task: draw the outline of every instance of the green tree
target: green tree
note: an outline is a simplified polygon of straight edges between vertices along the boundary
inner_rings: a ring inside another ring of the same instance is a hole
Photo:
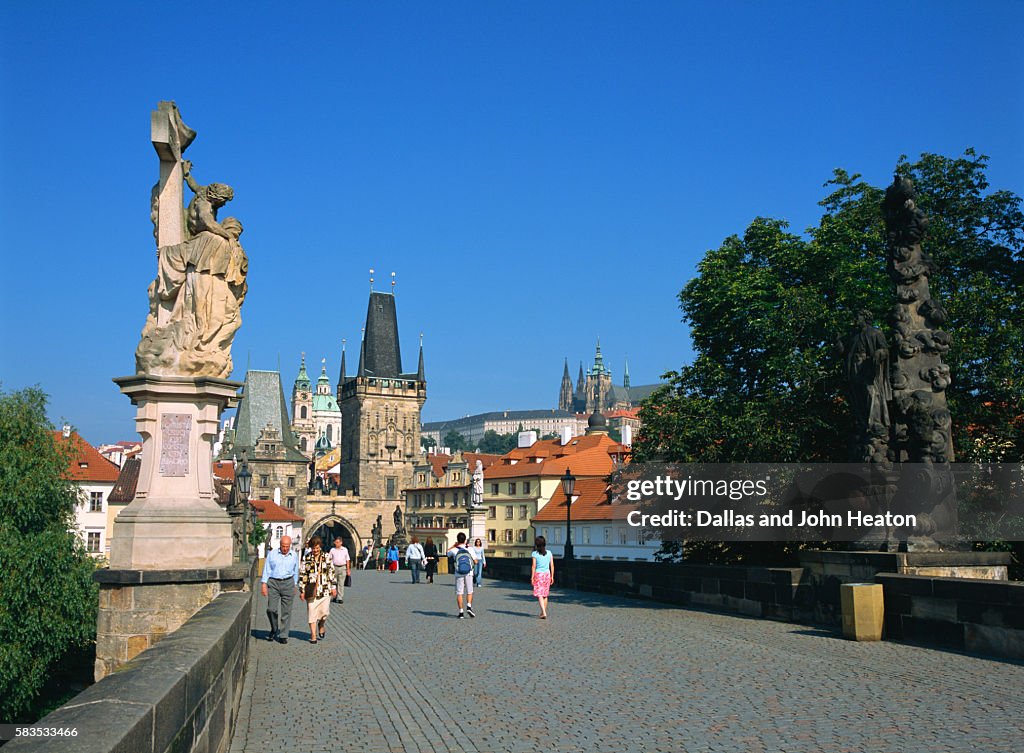
[[[432,437],[421,435],[420,444],[421,442],[421,447],[424,451],[428,451],[433,448],[437,445],[436,441]]]
[[[884,226],[880,206],[884,191],[839,168],[828,183],[821,221],[802,238],[789,232],[785,221],[756,218],[742,236],[729,236],[719,248],[708,252],[678,297],[684,320],[690,324],[696,355],[694,362],[664,376],[668,382],[641,407],[643,430],[633,446],[633,459],[700,462],[846,461],[851,422],[833,342],[851,329],[853,311],[868,308],[884,329],[894,290],[885,270]],[[932,293],[945,305],[954,342],[948,358],[955,383],[948,395],[954,422],[954,446],[963,460],[1019,460],[1024,450],[1020,417],[1024,411],[1024,218],[1019,197],[1008,191],[988,191],[987,158],[969,150],[957,159],[924,153],[914,164],[901,156],[895,170],[913,179],[921,207],[931,218],[924,246],[938,267],[931,279]],[[1002,448],[999,459],[986,450],[995,445]]]
[[[476,446],[460,433],[454,430],[449,430],[445,435],[443,445],[448,448],[451,452],[464,451],[472,451]]]
[[[500,435],[494,430],[487,430],[484,434],[479,445],[479,451],[483,453],[500,454],[504,454],[510,451],[516,447],[518,442],[517,434],[513,433]]]
[[[43,689],[52,694],[54,681],[63,666],[76,663],[91,650],[95,637],[98,591],[92,580],[94,566],[73,528],[79,489],[67,478],[71,449],[68,444],[56,442],[45,415],[46,397],[38,388],[32,388],[17,392],[0,394],[0,563],[0,636],[0,718],[9,721],[33,721],[40,715]]]

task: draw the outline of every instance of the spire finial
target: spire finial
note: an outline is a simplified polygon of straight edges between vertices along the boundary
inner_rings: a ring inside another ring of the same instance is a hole
[[[391,282],[392,294],[394,295],[395,291],[396,279],[396,274],[395,272],[391,272]]]
[[[374,274],[374,269],[370,267],[369,271],[370,279],[369,278],[370,286],[370,290],[371,294],[373,292]]]
[[[342,338],[342,350],[344,354],[346,347],[346,339],[344,338]]]

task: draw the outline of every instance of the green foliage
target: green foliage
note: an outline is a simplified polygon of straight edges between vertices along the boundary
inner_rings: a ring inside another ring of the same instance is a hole
[[[472,451],[476,446],[460,433],[454,430],[449,430],[444,437],[443,446],[447,447],[451,452],[464,451]]]
[[[489,453],[502,455],[516,448],[518,441],[517,434],[513,433],[499,435],[495,430],[487,430],[484,435],[479,445],[479,451],[483,453]]]
[[[644,427],[633,446],[633,460],[691,462],[847,461],[851,421],[833,343],[852,329],[852,314],[861,307],[872,311],[881,327],[894,299],[893,286],[885,272],[884,224],[880,208],[883,191],[838,168],[828,183],[821,222],[804,237],[793,235],[782,220],[756,218],[742,236],[731,236],[702,259],[696,276],[678,295],[684,319],[690,324],[696,355],[694,362],[664,376],[667,381],[640,409]],[[954,425],[954,445],[961,460],[1020,461],[1024,447],[1024,277],[1024,218],[1019,197],[1007,191],[987,192],[986,158],[970,150],[957,159],[925,154],[914,164],[901,157],[895,169],[914,180],[919,206],[931,217],[923,247],[938,266],[931,279],[932,294],[946,306],[954,346],[947,356],[955,383],[948,394]]]
[[[436,447],[437,443],[433,438],[423,435],[420,440],[421,446],[424,450],[428,450],[432,448]]]
[[[271,530],[269,525],[267,526],[257,523],[248,531],[248,538],[250,546],[255,548],[271,539]]]
[[[66,477],[70,448],[56,442],[45,416],[46,396],[37,388],[11,393],[0,393],[0,563],[0,636],[0,718],[9,721],[34,721],[40,712],[33,708],[61,665],[90,649],[95,637],[98,591],[92,580],[94,566],[78,536],[72,530],[78,490]]]

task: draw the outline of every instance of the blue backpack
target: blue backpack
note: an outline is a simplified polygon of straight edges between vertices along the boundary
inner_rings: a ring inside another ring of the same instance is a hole
[[[463,547],[459,547],[456,552],[455,557],[455,574],[462,576],[467,575],[473,572],[473,558],[469,550]]]

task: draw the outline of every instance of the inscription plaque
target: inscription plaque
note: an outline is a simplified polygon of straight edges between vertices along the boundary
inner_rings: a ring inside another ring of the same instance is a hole
[[[189,466],[189,437],[192,419],[191,414],[161,413],[161,444],[160,467],[159,471],[162,476],[178,477],[187,475]]]

